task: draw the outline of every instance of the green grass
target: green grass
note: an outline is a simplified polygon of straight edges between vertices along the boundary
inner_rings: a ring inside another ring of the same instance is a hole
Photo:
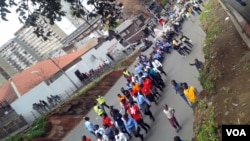
[[[243,67],[243,70],[248,71],[250,71],[250,63],[246,63]]]
[[[210,74],[203,70],[201,72],[200,70],[199,77],[200,78],[198,78],[204,90],[205,90],[210,93],[215,93],[215,78],[210,75]]]
[[[210,25],[214,22],[214,16],[212,12],[211,13],[212,6],[210,2],[208,2],[205,6],[202,12],[203,13],[201,13],[199,18],[201,22],[203,25],[204,26],[205,24],[205,28],[206,27]]]
[[[220,33],[222,29],[222,25],[218,24],[214,25],[211,29],[209,29],[206,36],[205,41],[206,46],[211,46],[214,40],[215,40],[215,36],[219,34],[217,33]]]
[[[26,131],[22,133],[16,135],[12,137],[7,138],[5,141],[29,141],[36,138],[45,136],[49,131],[50,127],[49,128],[49,124],[46,119],[46,115],[43,115],[43,116],[34,121],[30,128]]]
[[[219,139],[217,135],[217,129],[218,127],[215,121],[214,107],[213,109],[211,106],[211,110],[210,108],[208,115],[207,120],[203,120],[205,121],[201,124],[201,126],[196,129],[197,141],[219,141]]]

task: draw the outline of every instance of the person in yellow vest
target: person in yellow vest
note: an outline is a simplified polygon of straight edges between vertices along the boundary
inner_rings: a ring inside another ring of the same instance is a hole
[[[187,86],[189,85],[187,83],[183,83],[181,84],[184,90],[185,91],[183,91],[190,104],[192,107],[193,109],[195,105],[195,103],[197,100],[198,91],[197,91],[195,87],[191,86]]]
[[[109,105],[107,105],[103,96],[98,96],[96,99],[97,102],[101,107],[105,112],[104,106],[105,107],[109,109]]]
[[[97,115],[102,116],[105,112],[102,108],[101,109],[97,103],[93,108],[94,111]]]
[[[131,77],[132,77],[130,72],[126,69],[123,69],[123,75],[129,83],[130,81],[131,83]]]

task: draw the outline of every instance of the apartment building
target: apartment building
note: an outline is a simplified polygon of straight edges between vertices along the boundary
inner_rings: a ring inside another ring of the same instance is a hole
[[[9,70],[13,69],[17,72],[20,72],[26,68],[34,64],[38,61],[37,58],[33,57],[29,52],[14,40],[16,39],[12,39],[7,42],[7,43],[0,47],[0,55],[3,60],[1,62],[1,66],[5,72],[9,72]],[[5,64],[7,63],[12,68],[5,66],[7,65],[2,65],[5,63]],[[10,76],[14,74],[9,74]]]
[[[34,29],[34,27],[26,27],[24,26],[21,28],[14,34],[17,39],[23,43],[38,56],[42,58],[43,59],[45,59],[49,57],[54,57],[53,53],[56,52],[57,52],[62,49],[63,45],[62,46],[61,40],[67,36],[56,24],[52,25],[50,25],[45,21],[43,19],[39,19],[41,20],[38,20],[38,24],[44,27],[44,31],[46,32],[49,31],[51,32],[51,36],[48,37],[48,40],[44,41],[43,38],[39,37],[38,37],[33,33]]]

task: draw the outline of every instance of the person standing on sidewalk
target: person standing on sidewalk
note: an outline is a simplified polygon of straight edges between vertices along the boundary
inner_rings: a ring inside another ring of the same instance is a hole
[[[175,88],[176,94],[179,94],[186,103],[191,107],[193,106],[191,105],[190,104],[184,93],[184,89],[182,88],[181,83],[177,83],[175,80],[171,80],[171,85],[172,83],[174,90]]]
[[[85,123],[84,123],[86,128],[89,132],[95,136],[95,134],[94,125],[90,122],[90,118],[88,117],[84,117]]]
[[[181,131],[181,127],[175,117],[175,109],[174,109],[170,107],[167,106],[169,105],[165,104],[163,108],[163,112],[166,116],[168,119],[172,127],[174,127],[177,133],[179,132],[180,129]]]

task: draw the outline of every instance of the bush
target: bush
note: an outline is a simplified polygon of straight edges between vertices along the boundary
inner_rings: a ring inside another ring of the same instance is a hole
[[[34,121],[30,128],[26,131],[25,132],[14,136],[7,139],[5,140],[8,141],[28,141],[36,138],[45,136],[48,132],[50,128],[49,124],[46,119],[46,115],[43,115],[43,116]]]

